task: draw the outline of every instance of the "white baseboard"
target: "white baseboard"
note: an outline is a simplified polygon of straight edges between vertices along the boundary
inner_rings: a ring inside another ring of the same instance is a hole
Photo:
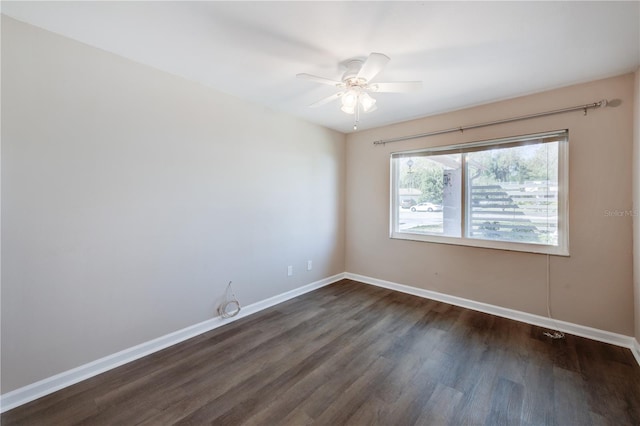
[[[218,317],[199,323],[110,355],[12,391],[0,396],[0,412],[4,412],[74,384],[181,342],[234,321],[288,300],[338,281],[344,278],[344,272],[336,275],[329,277],[244,307],[235,317],[228,319]]]
[[[397,291],[462,307],[534,325],[571,334],[614,345],[629,348],[640,365],[640,346],[635,338],[628,336],[567,322],[519,311],[436,292],[351,273],[345,272],[345,278],[364,283]]]
[[[634,339],[633,344],[631,348],[631,351],[639,365],[640,365],[640,344],[637,339]]]

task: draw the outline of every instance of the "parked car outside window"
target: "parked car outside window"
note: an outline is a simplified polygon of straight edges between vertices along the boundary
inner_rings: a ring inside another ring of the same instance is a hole
[[[411,207],[411,211],[414,212],[418,211],[427,212],[442,211],[442,205],[434,204],[435,203],[424,202]]]

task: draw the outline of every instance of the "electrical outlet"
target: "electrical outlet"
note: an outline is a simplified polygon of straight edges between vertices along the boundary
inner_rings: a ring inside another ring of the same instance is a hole
[[[308,260],[307,265],[307,269],[308,271],[312,270],[312,260]]]
[[[292,276],[293,274],[293,266],[291,265],[289,266],[288,267],[287,272],[287,276]]]

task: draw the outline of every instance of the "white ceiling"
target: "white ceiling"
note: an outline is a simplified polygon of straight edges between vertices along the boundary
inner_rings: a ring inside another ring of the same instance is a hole
[[[375,81],[423,80],[423,90],[410,94],[376,94],[378,110],[361,117],[360,129],[370,128],[553,88],[620,74],[637,69],[640,63],[640,2],[634,2],[203,2],[1,2],[2,13],[17,19],[228,93],[345,133],[352,131],[353,117],[341,112],[337,101],[318,108],[307,108],[308,104],[334,93],[334,88],[295,78],[297,73],[308,73],[339,80],[344,70],[340,64],[349,58],[364,58],[371,52],[382,52],[392,59]]]

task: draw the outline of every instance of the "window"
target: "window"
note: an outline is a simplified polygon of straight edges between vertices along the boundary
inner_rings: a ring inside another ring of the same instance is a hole
[[[395,238],[562,255],[568,255],[568,165],[567,157],[568,131],[555,132],[391,154],[391,237]]]

